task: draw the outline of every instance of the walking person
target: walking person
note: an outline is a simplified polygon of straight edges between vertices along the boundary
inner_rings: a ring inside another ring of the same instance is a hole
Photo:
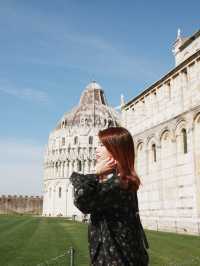
[[[86,214],[90,214],[90,222],[88,228],[88,236],[91,264],[93,266],[147,266],[149,262],[149,257],[147,251],[148,245],[146,237],[140,221],[137,196],[137,191],[140,186],[140,180],[135,171],[134,164],[135,157],[133,140],[131,134],[124,127],[110,127],[99,132],[99,146],[96,152],[96,157],[97,161],[95,174],[81,174],[73,171],[70,179],[74,187],[74,203],[80,211]]]

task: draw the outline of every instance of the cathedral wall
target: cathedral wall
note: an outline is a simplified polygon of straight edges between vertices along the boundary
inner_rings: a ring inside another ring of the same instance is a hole
[[[139,192],[140,210],[144,225],[149,228],[157,226],[161,229],[181,231],[197,233],[199,229],[200,219],[199,210],[200,212],[200,203],[199,199],[200,187],[199,188],[200,177],[199,172],[197,172],[195,163],[197,159],[195,152],[197,148],[194,139],[199,133],[199,126],[200,112],[200,107],[193,112],[189,112],[184,116],[172,120],[133,137],[136,145],[136,168],[143,184]],[[186,129],[187,135],[187,152],[184,152],[184,144],[182,136],[182,129]],[[154,144],[156,148],[155,152],[151,149]],[[200,163],[198,159],[198,164]]]
[[[11,195],[5,196],[7,195],[3,195],[1,196],[0,197],[0,214],[34,214],[38,215],[42,214],[42,212],[43,198],[38,196],[35,197],[31,196],[9,196]]]
[[[139,196],[140,210],[143,223],[148,228],[180,232],[185,232],[196,233],[200,232],[200,147],[199,145],[200,123],[200,62],[199,57],[194,59],[172,76],[167,78],[167,82],[163,83],[151,91],[149,91],[147,96],[144,95],[144,99],[137,99],[136,103],[133,101],[122,110],[124,119],[124,124],[130,131],[134,138],[136,153],[136,159],[137,171],[144,185],[140,189]],[[171,83],[169,89],[168,79]]]

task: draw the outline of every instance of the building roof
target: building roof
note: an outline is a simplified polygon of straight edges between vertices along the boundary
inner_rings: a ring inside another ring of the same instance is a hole
[[[186,39],[183,44],[179,47],[179,50],[182,51],[184,49],[192,42],[200,36],[200,30],[198,30],[198,31],[194,33],[191,37],[187,38]]]
[[[114,108],[108,106],[106,98],[104,92],[102,88],[96,81],[93,81],[87,85],[80,98],[79,104],[70,111],[65,113],[58,123],[56,129],[64,127],[84,126],[89,127],[99,127],[101,128],[110,125],[116,126],[119,122],[119,115]]]
[[[142,92],[122,106],[122,109],[126,109],[129,105],[135,102],[140,98],[141,98],[147,94],[148,92],[153,91],[156,87],[160,86],[164,83],[168,81],[172,76],[176,75],[177,72],[182,69],[194,59],[200,56],[200,51],[197,51],[197,52],[193,54],[181,63],[176,67],[174,68],[165,75],[160,79],[151,85],[151,86],[144,90]]]

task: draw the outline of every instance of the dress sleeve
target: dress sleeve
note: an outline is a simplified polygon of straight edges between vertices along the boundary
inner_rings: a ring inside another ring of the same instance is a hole
[[[86,214],[101,210],[108,208],[114,204],[119,198],[120,187],[119,184],[119,179],[114,175],[106,181],[102,183],[100,183],[97,176],[93,174],[89,174],[85,175],[73,172],[70,178],[71,183],[74,187],[74,203],[77,208],[82,212]]]

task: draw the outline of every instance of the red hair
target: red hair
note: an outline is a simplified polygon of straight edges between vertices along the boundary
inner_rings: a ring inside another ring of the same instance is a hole
[[[139,178],[136,173],[134,165],[135,161],[135,155],[133,138],[132,137],[128,130],[122,127],[109,127],[109,128],[99,131],[99,135],[98,133],[99,138],[102,143],[110,153],[117,162],[117,170],[120,174],[120,180],[122,184],[123,185],[127,187],[128,184],[128,190],[135,191],[137,191],[141,183]]]

